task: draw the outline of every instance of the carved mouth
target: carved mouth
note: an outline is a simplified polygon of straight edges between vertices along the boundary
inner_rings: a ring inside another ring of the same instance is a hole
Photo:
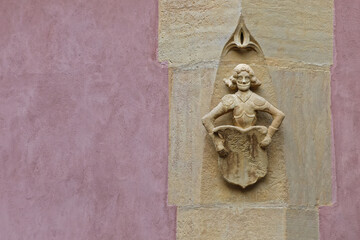
[[[249,84],[238,84],[238,88],[246,88],[250,86],[250,82]]]

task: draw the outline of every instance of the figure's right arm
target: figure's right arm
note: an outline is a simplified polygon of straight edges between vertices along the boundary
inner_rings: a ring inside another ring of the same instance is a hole
[[[224,147],[224,139],[223,139],[217,135],[215,135],[213,131],[215,127],[215,120],[222,115],[228,112],[234,108],[234,98],[235,97],[230,94],[223,97],[221,102],[218,105],[202,118],[202,122],[204,126],[211,138],[215,146],[216,150],[219,154],[222,157],[226,157],[228,153]]]
[[[211,137],[213,138],[213,130],[215,126],[214,125],[215,120],[222,115],[230,111],[234,108],[235,100],[235,98],[233,94],[228,94],[223,97],[218,105],[202,118],[202,122],[205,128]]]
[[[214,137],[213,134],[213,130],[215,126],[214,123],[216,119],[227,112],[228,112],[227,108],[224,106],[222,102],[220,102],[216,107],[202,118],[202,122],[206,130],[212,138]]]

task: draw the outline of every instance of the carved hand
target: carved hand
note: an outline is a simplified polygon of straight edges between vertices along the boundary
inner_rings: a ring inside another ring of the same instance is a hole
[[[226,158],[228,154],[228,152],[225,148],[223,149],[219,151],[218,150],[218,155],[222,158]]]
[[[228,155],[228,151],[225,149],[224,144],[225,140],[214,134],[209,135],[211,136],[217,152],[218,152],[219,156],[223,158],[224,158]]]
[[[260,142],[260,146],[263,148],[267,147],[271,142],[271,137],[267,135],[266,135],[264,139]]]

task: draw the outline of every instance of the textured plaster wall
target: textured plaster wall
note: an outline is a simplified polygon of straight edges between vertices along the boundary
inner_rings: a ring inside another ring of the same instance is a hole
[[[0,7],[0,240],[43,240],[56,239],[93,240],[122,239],[126,240],[155,239],[175,239],[175,209],[167,207],[168,111],[168,69],[156,61],[157,33],[157,0],[54,1],[2,0]]]
[[[360,239],[360,187],[359,183],[360,179],[360,143],[359,139],[360,133],[360,113],[359,109],[360,99],[360,83],[359,85],[360,65],[360,17],[359,12],[360,6],[360,2],[356,0],[335,0],[335,34],[334,65],[332,69],[332,106],[334,149],[334,154],[333,158],[335,170],[334,173],[334,183],[336,190],[335,202],[334,206],[328,207],[322,207],[320,210],[320,232],[321,240],[337,240],[341,239],[352,240]]]

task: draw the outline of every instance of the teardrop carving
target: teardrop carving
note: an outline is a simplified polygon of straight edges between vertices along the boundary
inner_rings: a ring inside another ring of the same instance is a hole
[[[244,17],[240,16],[239,22],[237,27],[234,33],[233,33],[231,37],[226,44],[222,53],[224,57],[231,49],[235,48],[242,49],[251,48],[253,49],[260,54],[263,55],[262,49],[258,43],[250,33],[245,24]]]

